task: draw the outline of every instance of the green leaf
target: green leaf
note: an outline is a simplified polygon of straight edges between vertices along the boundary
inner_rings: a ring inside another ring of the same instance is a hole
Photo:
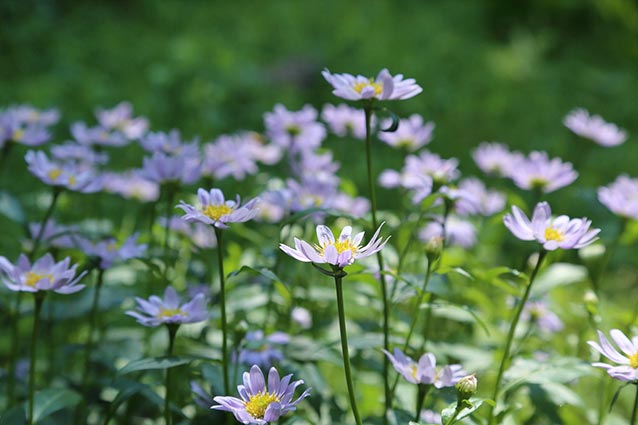
[[[237,276],[243,273],[248,273],[254,275],[259,275],[264,277],[270,281],[278,282],[277,281],[281,282],[278,276],[277,276],[271,271],[265,267],[255,268],[247,266],[243,266],[238,270],[234,271],[228,274],[228,278]]]
[[[172,357],[162,356],[164,357],[144,358],[132,361],[123,367],[118,371],[118,375],[122,375],[137,371],[161,369],[166,369],[190,363],[195,360],[208,360],[202,357],[188,356],[170,356]]]
[[[463,402],[464,406],[455,419],[453,423],[458,421],[469,416],[473,413],[480,408],[484,401],[484,399],[480,398],[471,398]],[[448,423],[454,415],[456,411],[457,401],[451,404],[441,412],[442,422],[444,424],[448,424]]]
[[[7,411],[0,416],[0,425],[26,425],[26,417],[24,409],[20,406],[11,409]]]
[[[81,396],[76,392],[66,389],[51,389],[53,388],[39,391],[34,395],[34,399],[33,422],[35,423],[55,412],[65,408],[77,405],[81,400]]]
[[[545,293],[557,286],[563,286],[575,283],[581,282],[587,279],[587,268],[584,266],[565,263],[554,263],[549,266],[536,278],[532,292],[533,293]]]

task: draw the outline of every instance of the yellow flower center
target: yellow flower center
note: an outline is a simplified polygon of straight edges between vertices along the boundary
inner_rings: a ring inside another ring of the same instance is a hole
[[[51,282],[53,280],[53,276],[50,274],[41,274],[43,275],[30,271],[25,274],[25,279],[24,284],[25,284],[30,287],[34,288],[37,283],[38,282],[42,279],[46,278],[47,279]]]
[[[629,357],[630,364],[630,367],[634,369],[638,369],[638,353],[635,353],[631,355]]]
[[[180,308],[160,308],[160,311],[158,315],[159,318],[166,318],[171,317],[177,315],[186,315],[185,311],[184,313]]]
[[[74,176],[70,176],[68,179],[68,182],[70,186],[75,186],[77,182],[76,178]]]
[[[244,403],[245,405],[246,412],[250,414],[253,418],[258,419],[263,419],[267,408],[271,403],[280,401],[276,395],[269,393],[265,391],[262,391],[250,397],[249,401]]]
[[[417,380],[417,365],[415,364],[411,364],[410,367],[410,373],[412,377],[416,380]]]
[[[370,87],[374,88],[375,94],[375,96],[380,96],[383,90],[383,85],[384,84],[375,82],[371,77],[368,82],[364,82],[356,83],[353,87],[353,88],[357,93],[361,93],[362,92],[364,88]]]
[[[561,232],[557,230],[552,227],[548,227],[545,231],[545,237],[546,241],[554,241],[561,242],[564,240],[564,236]]]
[[[338,255],[348,250],[352,251],[353,256],[356,253],[359,247],[352,244],[351,239],[347,239],[343,241],[336,241],[333,243],[328,243],[319,247],[320,255],[323,255],[325,250],[328,246],[332,245],[336,248]]]
[[[21,141],[24,136],[24,131],[20,129],[15,129],[12,134],[11,139],[15,141]]]
[[[53,180],[51,181],[56,181],[61,174],[63,172],[59,169],[57,168],[53,168],[55,169],[50,170],[47,175],[48,175],[49,179]]]
[[[109,251],[113,251],[117,250],[117,244],[114,242],[110,242],[112,243],[107,244],[106,248],[108,252]]]
[[[230,214],[234,210],[225,204],[219,205],[209,205],[204,208],[202,212],[205,215],[214,220],[219,220],[222,216]]]
[[[548,181],[542,178],[533,178],[530,180],[530,184],[531,188],[538,189],[543,189],[548,183]]]
[[[296,136],[300,134],[301,133],[301,129],[299,126],[295,125],[291,125],[286,128],[286,129],[289,135],[292,136]]]

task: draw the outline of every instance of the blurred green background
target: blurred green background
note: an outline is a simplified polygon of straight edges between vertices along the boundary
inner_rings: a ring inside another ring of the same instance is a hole
[[[77,120],[92,121],[95,106],[110,107],[125,99],[133,103],[136,114],[150,117],[153,131],[180,128],[186,137],[200,135],[204,141],[237,129],[263,130],[262,114],[280,102],[293,111],[309,103],[319,108],[327,102],[340,103],[319,73],[325,67],[332,71],[374,75],[383,67],[416,79],[425,92],[409,101],[392,103],[392,107],[401,117],[417,112],[436,123],[435,139],[429,148],[442,156],[458,156],[464,175],[479,173],[470,158],[470,150],[483,140],[499,140],[525,152],[539,148],[574,162],[581,173],[577,189],[569,188],[549,196],[550,200],[571,206],[567,212],[575,215],[584,203],[595,204],[595,187],[611,182],[621,172],[634,173],[638,151],[638,11],[634,0],[565,0],[369,1],[158,1],[39,1],[0,1],[1,106],[27,102],[39,107],[59,107],[64,115],[57,134],[59,142],[68,136],[67,124]],[[622,148],[604,149],[577,138],[561,125],[563,117],[575,107],[584,107],[629,131],[631,137]],[[402,166],[402,156],[391,154],[377,169]],[[592,214],[607,214],[603,207],[594,207]]]

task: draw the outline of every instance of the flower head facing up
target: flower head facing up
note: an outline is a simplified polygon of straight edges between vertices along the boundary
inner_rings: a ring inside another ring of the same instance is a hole
[[[398,100],[411,98],[422,92],[422,88],[418,85],[414,79],[403,79],[403,75],[399,74],[393,77],[386,68],[381,70],[376,78],[369,78],[361,75],[355,76],[347,73],[341,74],[331,74],[326,68],[322,73],[327,82],[334,86],[333,94],[339,97],[349,100],[380,99],[378,100]]]
[[[559,158],[549,158],[547,152],[533,151],[525,158],[516,162],[510,171],[509,176],[518,187],[527,190],[537,189],[545,193],[549,193],[566,186],[575,181],[578,176],[571,163],[564,162]]]
[[[207,319],[208,315],[206,308],[206,300],[204,294],[199,294],[185,304],[180,304],[180,300],[174,288],[170,287],[166,288],[163,299],[157,296],[152,296],[147,300],[136,297],[136,301],[138,305],[138,311],[127,311],[126,314],[137,319],[137,322],[145,326],[154,327],[163,324],[176,324],[195,323],[203,321]]]
[[[352,237],[352,227],[348,226],[344,227],[338,239],[335,239],[331,230],[325,225],[317,225],[316,232],[319,244],[313,246],[302,240],[294,238],[295,248],[292,248],[284,244],[280,244],[280,248],[288,255],[302,262],[310,262],[320,264],[326,263],[341,268],[354,263],[355,260],[369,256],[381,250],[385,245],[389,239],[389,237],[384,240],[378,237],[380,231],[383,224],[383,222],[376,231],[368,244],[362,247],[360,245],[364,236],[364,232],[361,232]]]
[[[235,201],[231,200],[226,201],[223,194],[220,189],[214,188],[209,191],[198,189],[199,209],[182,201],[177,207],[181,208],[185,213],[181,218],[188,222],[199,222],[212,225],[218,228],[227,228],[226,223],[239,222],[244,222],[253,219],[258,213],[258,206],[259,198],[255,198],[244,205],[240,207],[240,199],[238,195]]]
[[[638,219],[638,178],[631,178],[626,175],[620,175],[614,182],[607,186],[600,187],[598,190],[598,200],[616,215],[630,219]]]
[[[404,377],[408,381],[415,384],[431,384],[438,388],[449,387],[453,386],[462,378],[466,375],[461,366],[457,364],[447,365],[442,368],[436,368],[436,359],[433,353],[426,353],[421,356],[418,362],[407,356],[400,350],[400,349],[394,348],[394,356],[384,349],[383,352],[387,355],[396,371]]]
[[[593,341],[588,341],[589,345],[601,354],[613,362],[618,364],[618,366],[611,365],[606,363],[596,362],[591,365],[606,369],[609,375],[613,378],[621,381],[630,382],[638,382],[638,336],[635,336],[630,339],[622,332],[617,329],[610,330],[610,336],[622,353],[620,352],[612,345],[601,331],[597,331],[600,343]]]
[[[576,134],[584,138],[590,139],[599,145],[607,147],[617,146],[625,142],[627,138],[627,132],[621,129],[614,124],[606,122],[600,115],[589,115],[587,110],[580,108],[571,112],[565,117],[563,122],[566,127]]]
[[[415,151],[429,143],[432,139],[435,126],[434,122],[424,122],[423,117],[417,114],[413,114],[409,118],[400,120],[398,129],[394,132],[379,132],[378,137],[380,140],[395,148],[404,148],[411,152]],[[389,123],[384,122],[382,127],[390,127]]]
[[[601,229],[590,229],[591,221],[585,218],[579,219],[571,219],[565,214],[552,219],[550,205],[546,202],[540,202],[535,206],[531,221],[526,216],[518,207],[512,206],[512,212],[505,215],[503,219],[505,226],[518,238],[525,241],[535,240],[542,244],[544,249],[549,251],[559,249],[579,249],[591,244],[599,238],[595,237]]]
[[[70,258],[68,257],[61,261],[56,263],[52,255],[48,253],[36,261],[32,265],[26,255],[21,254],[16,265],[11,264],[5,257],[0,256],[0,270],[6,275],[3,279],[4,283],[10,290],[36,293],[40,291],[53,291],[60,294],[69,294],[77,292],[84,288],[85,285],[78,285],[79,280],[87,273],[85,271],[76,277],[76,271],[77,265],[70,266]]]
[[[510,151],[507,145],[496,142],[482,142],[477,148],[472,151],[472,157],[474,161],[481,170],[487,174],[507,177],[511,174],[513,169],[520,160],[524,159],[524,155],[516,151]]]
[[[296,400],[292,401],[296,388],[303,383],[303,379],[291,382],[292,374],[281,378],[278,372],[274,367],[269,370],[267,387],[263,373],[258,365],[253,365],[249,372],[243,372],[243,385],[238,385],[238,392],[241,398],[226,396],[216,396],[213,401],[220,404],[210,407],[213,409],[231,412],[240,423],[247,424],[265,424],[276,421],[287,412],[294,411],[299,402],[310,395],[310,388],[306,389]]]

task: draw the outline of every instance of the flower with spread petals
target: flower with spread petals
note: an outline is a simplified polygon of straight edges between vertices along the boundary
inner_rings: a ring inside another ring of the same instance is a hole
[[[511,171],[509,176],[517,186],[525,190],[538,189],[545,193],[549,193],[566,186],[572,183],[578,177],[578,173],[574,170],[572,164],[563,162],[558,158],[549,159],[547,152],[533,151],[525,158],[515,163]]]
[[[61,248],[71,248],[75,247],[79,232],[78,226],[73,226],[61,225],[52,218],[46,221],[46,223],[40,235],[42,225],[40,222],[29,224],[29,231],[32,241],[34,241],[40,236],[40,240],[45,242],[52,247]]]
[[[276,104],[273,111],[264,114],[264,120],[266,131],[266,136],[275,144],[288,149],[294,152],[309,150],[319,147],[326,136],[326,130],[324,125],[317,121],[318,113],[316,109],[310,105],[305,105],[300,111],[290,111],[280,104]]]
[[[363,110],[351,107],[345,104],[340,104],[336,106],[331,104],[325,104],[321,114],[321,119],[326,123],[331,131],[338,136],[344,137],[350,134],[355,138],[361,140],[365,139],[366,130],[365,125],[365,114]]]
[[[131,141],[118,131],[111,131],[99,125],[90,128],[85,122],[75,122],[70,126],[70,131],[75,141],[79,144],[87,146],[97,145],[102,146],[118,147],[126,145]]]
[[[524,155],[516,151],[510,151],[507,145],[496,142],[482,142],[477,148],[472,151],[472,157],[474,161],[481,170],[487,174],[507,177],[511,174],[512,170],[520,160],[524,159]]]
[[[333,233],[326,225],[318,225],[316,229],[317,238],[320,244],[313,246],[302,240],[294,238],[295,248],[292,248],[284,244],[280,244],[280,249],[290,256],[302,262],[310,262],[319,264],[326,263],[341,268],[353,264],[355,260],[369,256],[381,250],[385,245],[389,239],[389,237],[384,240],[378,237],[380,231],[383,224],[383,222],[376,231],[368,244],[362,247],[360,245],[364,236],[364,232],[361,232],[352,237],[352,227],[348,226],[344,227],[338,239],[335,240]]]
[[[246,346],[239,353],[239,362],[247,365],[270,366],[276,362],[281,361],[284,357],[282,352],[279,347],[284,346],[290,342],[290,336],[283,332],[275,332],[267,336],[260,330],[248,332],[245,337]]]
[[[466,375],[461,366],[457,364],[447,365],[442,368],[437,368],[435,355],[431,353],[425,353],[420,357],[418,362],[407,356],[399,349],[394,348],[394,355],[385,350],[382,350],[390,360],[395,370],[409,382],[416,384],[432,384],[436,388],[450,387],[455,385],[458,381]]]
[[[109,172],[103,174],[104,178],[104,190],[107,192],[117,194],[127,199],[133,199],[142,202],[153,202],[159,199],[160,191],[159,183],[143,178],[139,173],[132,171],[122,173],[117,173]]]
[[[45,153],[40,151],[28,151],[25,157],[28,166],[28,170],[46,184],[56,187],[68,189],[74,191],[85,193],[92,193],[101,189],[103,184],[103,178],[99,176],[91,169],[87,169],[73,162],[63,162],[49,159]]]
[[[150,181],[160,184],[176,182],[184,184],[191,184],[200,178],[201,174],[201,168],[199,154],[195,155],[189,155],[185,153],[174,155],[170,155],[160,152],[155,152],[149,157],[144,157],[142,169],[138,170],[138,174],[142,177]]]
[[[51,136],[48,127],[57,123],[60,117],[59,111],[55,109],[43,110],[39,110],[28,105],[20,105],[7,108],[5,111],[0,111],[0,148],[8,141],[29,146],[36,146],[41,145],[50,140]]]
[[[490,216],[503,210],[506,202],[505,195],[497,191],[489,190],[485,187],[484,183],[480,180],[475,178],[468,178],[461,181],[458,186],[458,199],[455,200],[454,207],[455,211],[461,215],[467,215],[480,214],[486,216]]]
[[[564,327],[562,320],[553,312],[550,309],[547,302],[543,300],[532,300],[527,302],[523,308],[521,316],[521,320],[525,322],[534,322],[540,330],[550,333],[561,331]]]
[[[303,380],[290,382],[293,374],[280,378],[278,371],[274,367],[269,370],[267,387],[263,373],[258,365],[253,365],[249,372],[243,372],[243,385],[238,385],[238,392],[241,398],[226,396],[218,396],[213,399],[218,404],[211,407],[212,409],[231,412],[239,423],[261,425],[276,421],[282,416],[291,411],[295,411],[299,402],[310,395],[310,388],[306,389],[297,399],[293,401],[294,392],[299,385],[303,384]]]
[[[52,146],[51,151],[52,157],[62,161],[73,161],[82,166],[81,168],[89,169],[96,165],[106,164],[108,162],[109,158],[108,154],[95,152],[90,146],[78,144],[80,143],[69,142],[68,144]]]
[[[415,151],[428,144],[432,140],[435,124],[430,121],[425,123],[421,115],[417,114],[413,114],[409,118],[399,120],[399,124],[398,129],[394,132],[379,132],[378,137],[380,140],[395,148],[405,148],[410,151]],[[389,127],[389,125],[384,124],[383,128]]]
[[[195,323],[203,321],[209,317],[206,308],[206,300],[204,294],[199,294],[184,304],[180,304],[180,300],[174,288],[170,286],[165,290],[163,299],[154,295],[147,300],[137,297],[135,299],[138,305],[138,310],[127,311],[126,314],[136,319],[141,324],[145,326],[154,327],[163,324],[178,324]]]
[[[102,269],[110,268],[116,261],[124,261],[129,259],[142,257],[147,249],[147,244],[137,244],[138,234],[134,234],[128,238],[122,243],[118,244],[115,238],[109,238],[95,243],[85,238],[77,238],[77,245],[85,255],[99,259],[99,267]]]
[[[598,200],[611,211],[621,217],[632,219],[638,219],[638,178],[631,178],[626,175],[620,175],[614,182],[607,186],[600,187],[598,190]]]
[[[589,115],[587,110],[580,108],[571,112],[565,117],[563,122],[566,127],[576,134],[584,138],[590,139],[599,145],[608,147],[620,145],[626,141],[627,137],[627,132],[621,129],[613,123],[607,123],[600,115]]]
[[[361,75],[355,76],[347,73],[339,74],[332,74],[325,68],[322,73],[327,82],[333,86],[333,94],[344,99],[351,100],[376,99],[383,100],[398,100],[411,98],[422,92],[422,89],[413,78],[403,79],[403,75],[399,74],[393,77],[386,68],[381,70],[376,78],[369,78]]]
[[[152,153],[159,152],[169,155],[183,155],[192,157],[199,155],[199,143],[197,137],[190,142],[182,141],[179,130],[173,128],[169,133],[159,132],[150,132],[140,139],[140,145],[147,151]]]
[[[469,249],[475,245],[477,240],[476,229],[474,225],[469,221],[465,220],[454,215],[449,215],[445,222],[445,231],[446,243]],[[419,239],[426,243],[430,241],[434,238],[443,238],[443,217],[438,216],[424,227],[418,234]]]
[[[591,221],[586,218],[578,219],[571,219],[565,214],[552,219],[550,205],[546,202],[540,202],[535,206],[531,220],[516,206],[512,206],[512,212],[505,215],[503,219],[505,226],[519,239],[528,241],[535,240],[543,245],[544,249],[550,251],[558,249],[579,249],[589,245],[599,238],[595,237],[601,230],[595,228],[590,230]]]
[[[124,135],[129,140],[134,140],[140,138],[147,131],[149,123],[147,119],[142,117],[134,118],[132,105],[127,102],[122,102],[111,109],[97,109],[96,116],[101,126],[109,130],[114,130]]]
[[[60,294],[69,294],[77,292],[86,286],[77,282],[87,273],[84,272],[76,276],[76,271],[77,265],[70,266],[70,258],[68,257],[61,261],[56,263],[52,255],[48,253],[32,264],[25,254],[21,254],[15,266],[4,257],[0,255],[0,271],[4,273],[3,280],[4,284],[12,291],[34,292],[45,291],[53,291]]]
[[[182,209],[185,213],[181,218],[188,222],[199,222],[212,225],[218,228],[229,228],[225,223],[245,222],[254,218],[258,213],[258,208],[259,198],[255,198],[244,205],[240,207],[240,198],[238,195],[235,200],[230,200],[226,201],[222,192],[220,189],[214,188],[209,191],[199,188],[197,193],[200,206],[197,208],[182,201],[177,207]]]
[[[597,331],[600,343],[593,341],[588,341],[589,345],[601,354],[618,365],[611,365],[606,363],[598,362],[592,364],[593,366],[606,369],[608,374],[613,378],[621,381],[630,382],[638,382],[638,336],[635,336],[630,339],[621,331],[613,328],[610,332],[610,336],[620,350],[620,352],[612,345],[601,331]]]

